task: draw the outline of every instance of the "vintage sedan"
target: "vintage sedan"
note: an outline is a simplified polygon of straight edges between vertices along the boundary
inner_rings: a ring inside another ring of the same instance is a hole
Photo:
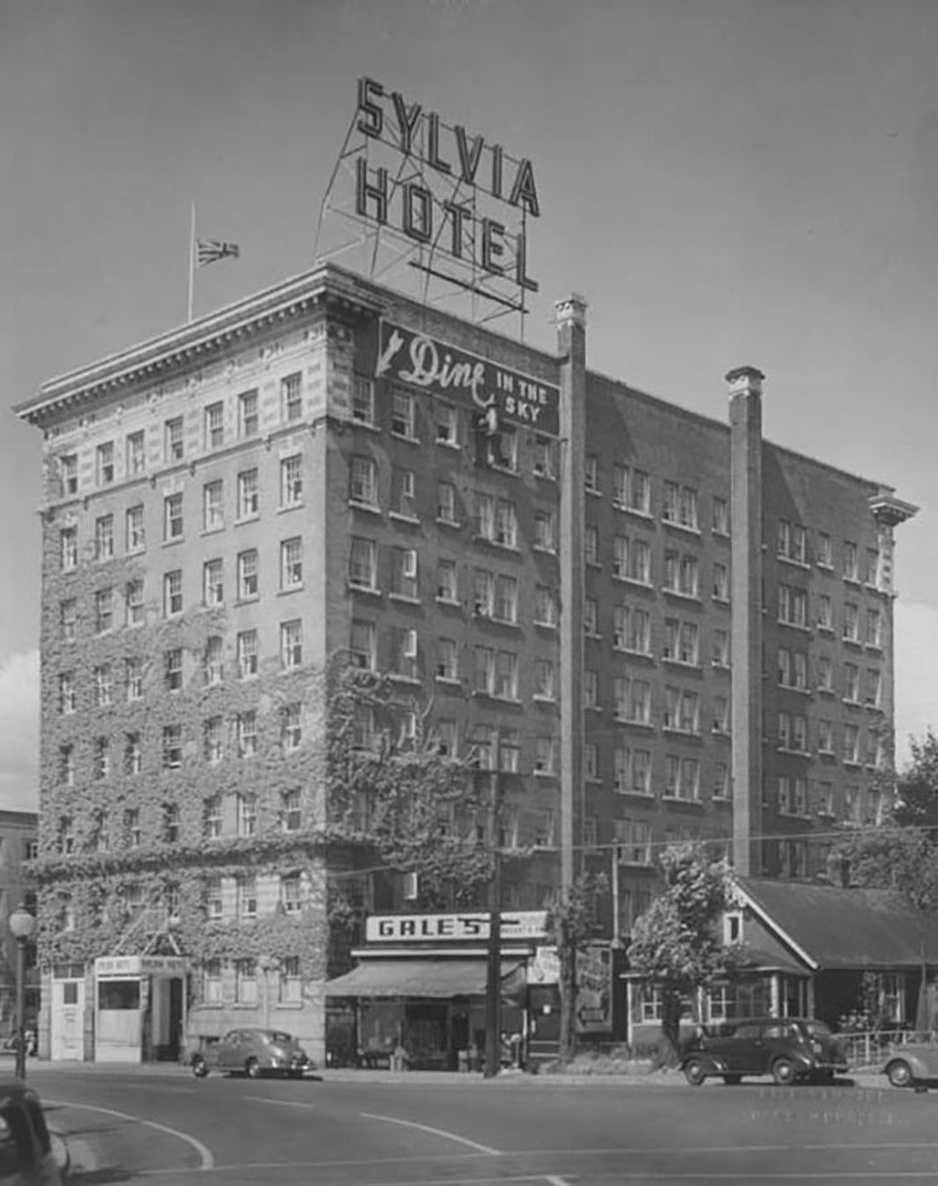
[[[883,1070],[891,1084],[896,1087],[911,1087],[917,1090],[927,1090],[928,1085],[938,1085],[938,1042],[914,1041],[892,1047],[886,1059]]]
[[[193,1074],[198,1078],[204,1078],[212,1069],[233,1073],[241,1073],[253,1078],[266,1074],[277,1074],[300,1078],[313,1067],[308,1056],[293,1036],[283,1031],[249,1027],[230,1030],[217,1042],[210,1043],[192,1056],[190,1063]]]
[[[744,1076],[770,1075],[778,1085],[809,1081],[829,1082],[847,1070],[846,1057],[838,1041],[824,1023],[813,1019],[772,1017],[734,1020],[702,1027],[686,1048],[681,1066],[687,1080],[692,1086],[701,1086],[707,1078],[720,1077],[729,1085],[738,1084]]]
[[[48,1131],[39,1098],[34,1090],[17,1081],[0,1083],[0,1182],[13,1186],[62,1186],[66,1179],[68,1167],[67,1151],[59,1138],[53,1138]]]

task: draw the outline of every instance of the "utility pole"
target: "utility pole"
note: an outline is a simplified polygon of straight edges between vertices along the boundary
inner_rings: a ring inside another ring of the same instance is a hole
[[[486,1011],[486,1039],[484,1077],[489,1079],[498,1075],[500,1068],[501,1031],[501,931],[500,922],[501,900],[501,863],[498,831],[500,812],[500,731],[495,733],[493,763],[489,809],[489,834],[493,865],[489,899],[489,931],[487,955]]]

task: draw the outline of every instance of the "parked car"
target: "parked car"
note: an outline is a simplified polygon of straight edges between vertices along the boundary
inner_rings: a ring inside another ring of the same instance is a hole
[[[734,1020],[702,1027],[685,1049],[681,1067],[689,1084],[699,1086],[709,1077],[722,1077],[726,1084],[738,1084],[744,1076],[771,1075],[777,1084],[787,1085],[800,1081],[831,1081],[836,1073],[846,1073],[847,1061],[842,1048],[826,1024],[817,1020],[797,1018],[754,1018]]]
[[[190,1065],[194,1075],[199,1078],[204,1077],[213,1069],[230,1072],[240,1072],[254,1078],[266,1073],[300,1077],[313,1067],[306,1053],[292,1035],[283,1031],[257,1028],[239,1028],[228,1032],[219,1041],[209,1044],[201,1051],[192,1056]]]
[[[67,1157],[60,1142],[58,1151],[54,1148],[45,1120],[39,1098],[35,1091],[18,1082],[0,1082],[0,1182],[7,1186],[63,1186],[66,1179]]]
[[[883,1070],[891,1084],[896,1087],[912,1087],[919,1090],[926,1089],[929,1084],[938,1081],[938,1042],[917,1041],[902,1044],[891,1049],[886,1059]]]

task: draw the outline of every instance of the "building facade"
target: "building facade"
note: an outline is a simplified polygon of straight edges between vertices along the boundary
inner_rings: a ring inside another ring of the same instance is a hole
[[[21,905],[35,913],[35,890],[32,881],[25,873],[24,862],[34,859],[37,851],[38,819],[36,812],[0,810],[0,1035],[6,1037],[12,1034],[15,1026],[17,945],[9,927],[9,918]],[[27,941],[25,956],[26,978],[24,1000],[27,1026],[36,1025],[39,1004],[39,988],[36,967],[36,945],[33,939]]]
[[[176,1056],[186,1036],[214,1036],[230,1025],[269,1022],[301,1036],[315,1059],[323,1058],[326,978],[346,969],[329,963],[328,887],[336,869],[322,831],[326,808],[317,740],[322,714],[319,674],[337,654],[422,696],[440,747],[498,776],[501,848],[525,854],[505,867],[503,907],[536,910],[583,868],[613,872],[614,894],[596,903],[608,938],[623,938],[652,897],[655,847],[681,837],[708,840],[731,855],[740,875],[801,879],[821,867],[832,827],[877,818],[891,748],[893,528],[916,511],[887,488],[768,443],[761,433],[761,373],[749,366],[728,374],[729,420],[705,418],[586,369],[586,305],[576,296],[557,305],[557,353],[543,352],[328,265],[90,367],[51,381],[17,411],[44,432],[40,886],[40,954],[45,982],[41,1048],[74,1058],[121,1048],[132,1058]],[[399,888],[363,877],[361,904],[387,912],[401,909]]]

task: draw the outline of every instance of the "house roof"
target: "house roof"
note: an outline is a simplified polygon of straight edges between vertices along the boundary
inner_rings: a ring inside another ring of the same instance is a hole
[[[920,966],[923,956],[928,964],[938,965],[938,919],[930,918],[895,891],[741,878],[736,882],[751,907],[786,946],[816,969],[883,969]]]

